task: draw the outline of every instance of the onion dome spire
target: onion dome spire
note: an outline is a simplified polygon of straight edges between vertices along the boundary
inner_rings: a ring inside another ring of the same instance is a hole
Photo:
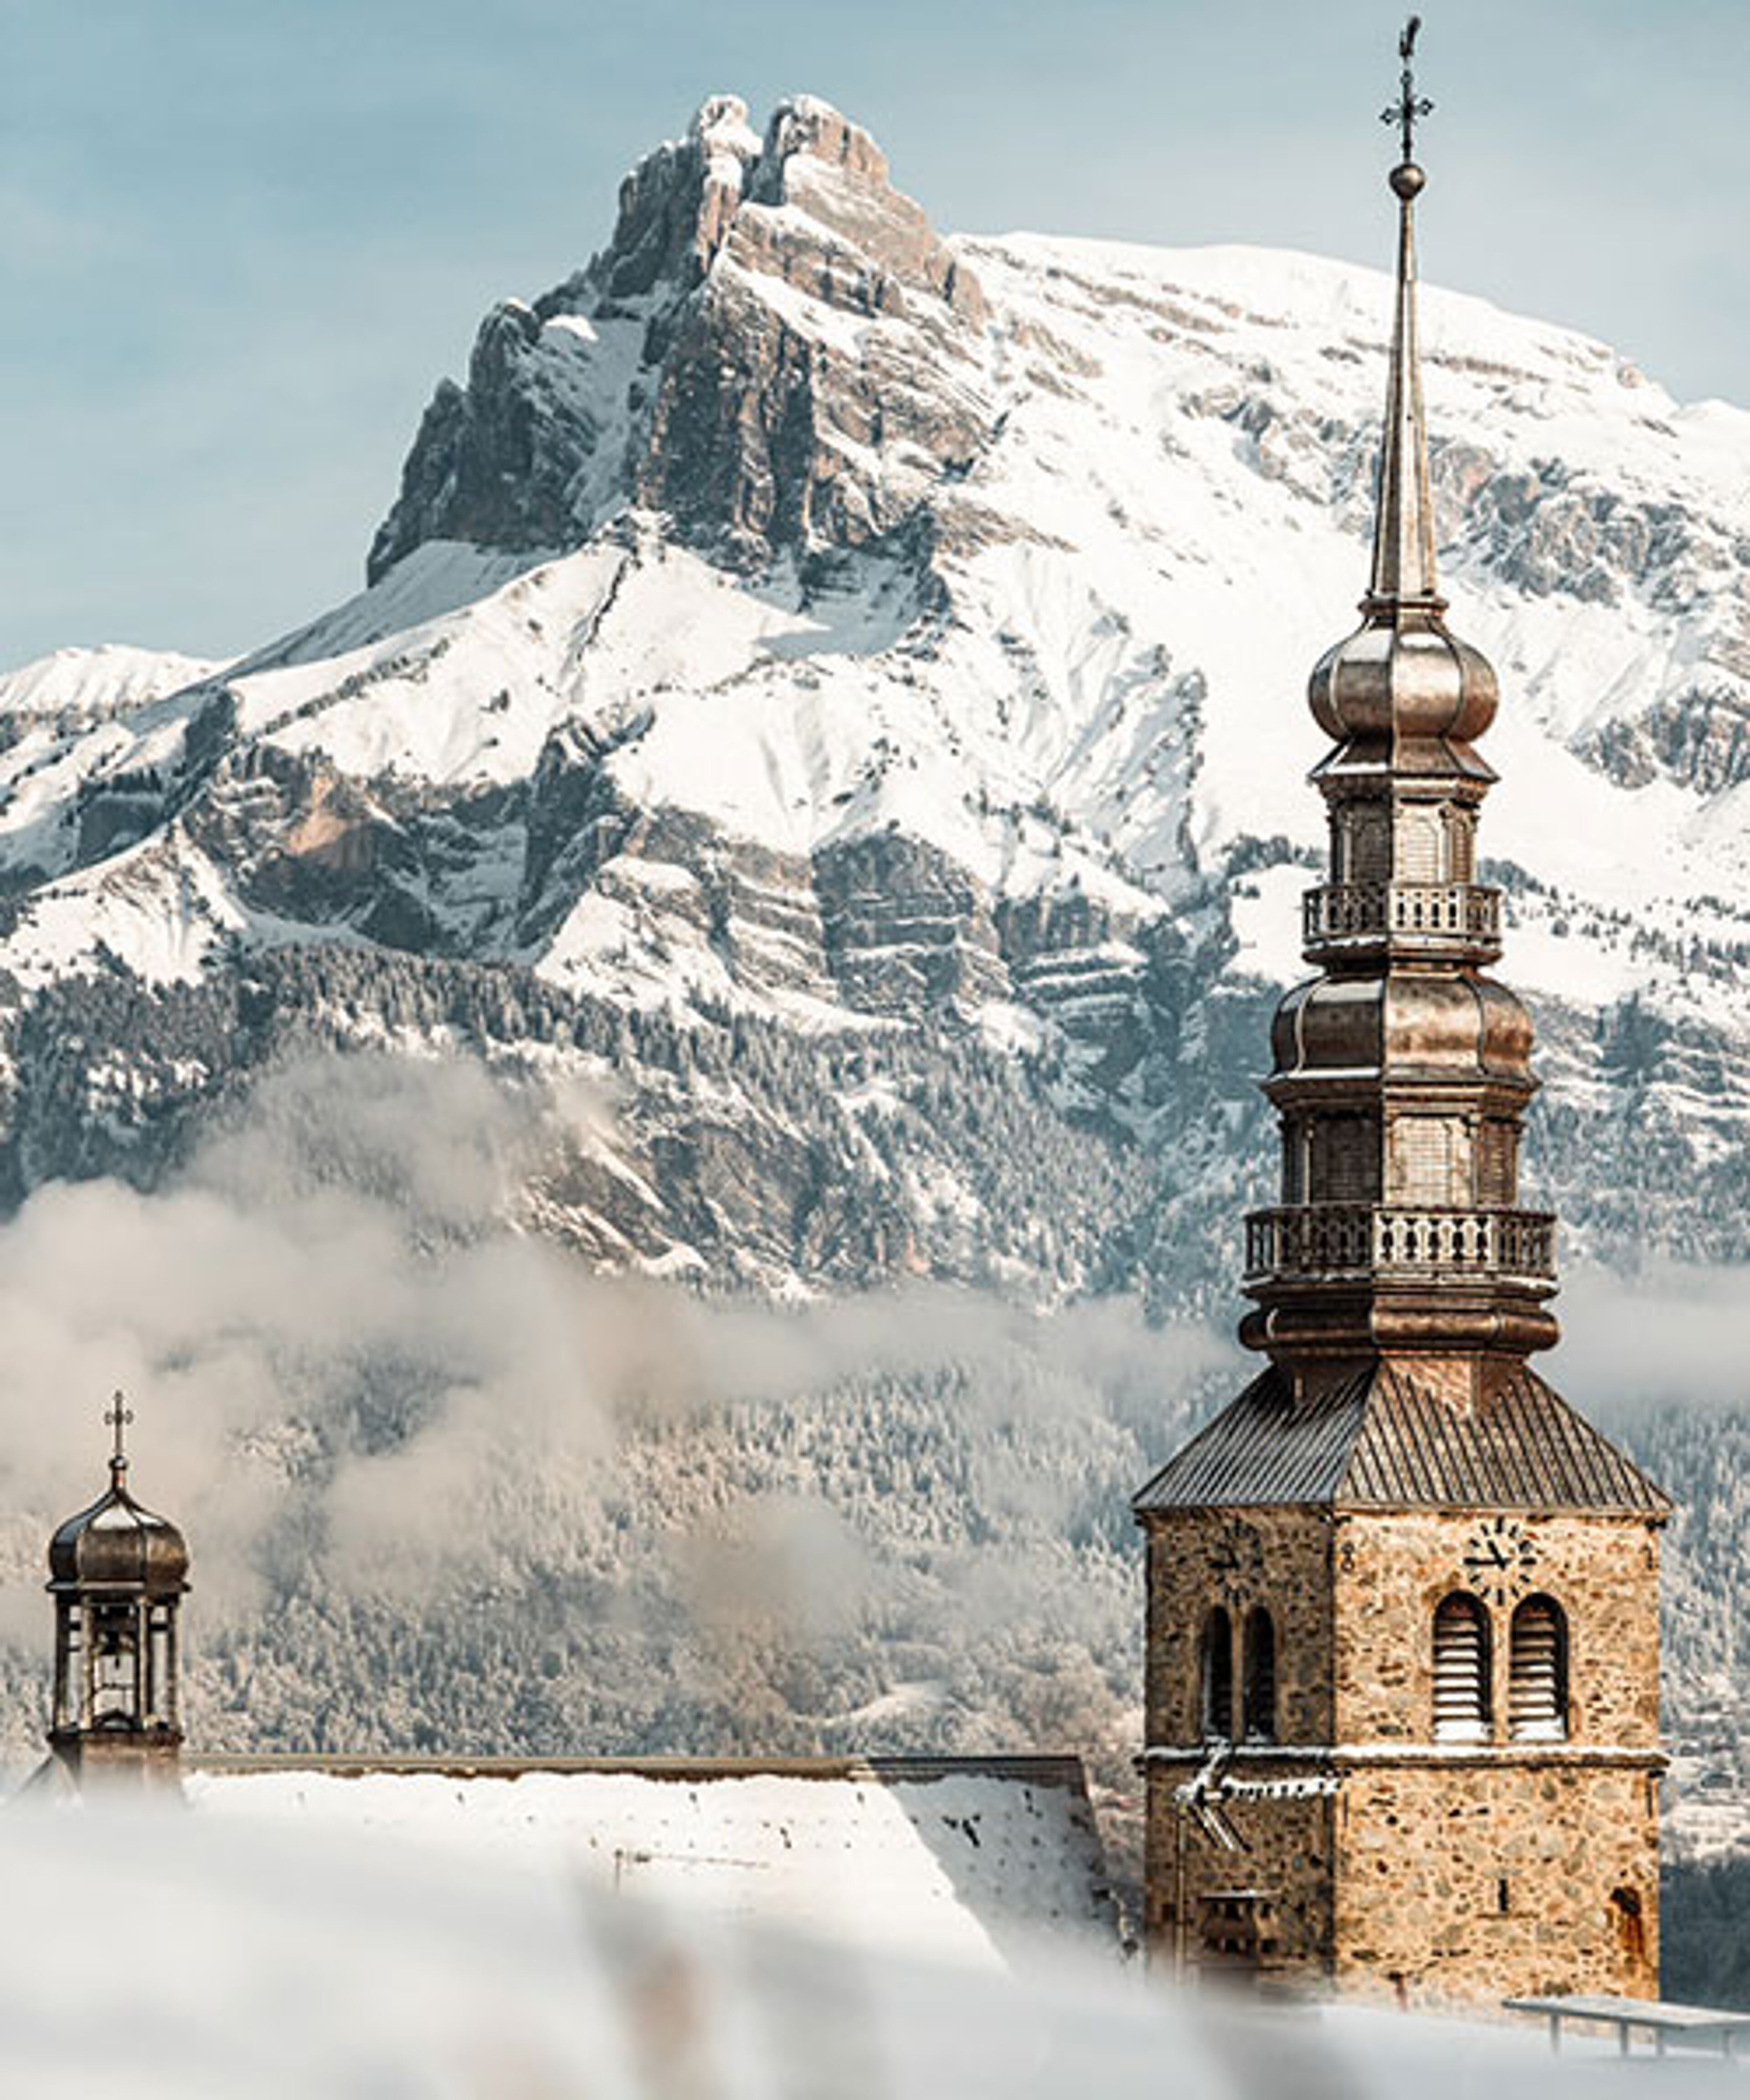
[[[1413,56],[1421,17],[1412,15],[1400,40],[1401,67],[1400,99],[1382,113],[1383,121],[1400,126],[1402,157],[1387,179],[1400,205],[1395,302],[1384,432],[1379,466],[1372,578],[1365,611],[1384,612],[1412,606],[1435,612],[1444,608],[1436,584],[1435,540],[1417,334],[1414,205],[1426,179],[1413,157],[1415,122],[1434,109],[1431,101],[1416,94]]]
[[[1305,898],[1303,953],[1320,973],[1286,994],[1272,1026],[1273,1070],[1264,1088],[1281,1119],[1281,1200],[1249,1219],[1246,1289],[1258,1304],[1241,1335],[1291,1370],[1395,1350],[1443,1356],[1452,1388],[1476,1387],[1484,1359],[1503,1362],[1554,1341],[1553,1219],[1519,1207],[1519,1165],[1524,1109],[1534,1089],[1530,1018],[1510,990],[1482,973],[1501,953],[1501,893],[1477,878],[1479,810],[1495,775],[1473,748],[1496,714],[1497,682],[1483,656],[1448,630],[1436,579],[1427,437],[1417,352],[1413,207],[1426,179],[1413,157],[1415,124],[1432,106],[1417,94],[1412,63],[1418,23],[1413,16],[1400,39],[1400,96],[1385,117],[1400,132],[1400,157],[1388,180],[1399,206],[1398,268],[1370,580],[1359,627],[1320,659],[1308,686],[1311,712],[1333,743],[1311,776],[1329,807],[1329,876]]]
[[[1401,157],[1387,178],[1400,210],[1394,318],[1378,479],[1371,572],[1360,629],[1326,653],[1312,673],[1308,699],[1316,720],[1338,746],[1315,778],[1384,769],[1400,779],[1461,776],[1486,786],[1495,776],[1471,747],[1492,721],[1498,699],[1494,673],[1481,654],[1448,632],[1437,578],[1435,524],[1419,352],[1414,207],[1427,178],[1413,157],[1415,123],[1435,106],[1417,93],[1412,61],[1421,18],[1411,15],[1400,40],[1400,97],[1382,116],[1399,130]]]

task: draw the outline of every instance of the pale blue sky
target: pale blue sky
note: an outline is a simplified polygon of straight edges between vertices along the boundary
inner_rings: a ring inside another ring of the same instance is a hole
[[[68,642],[125,639],[218,655],[260,641],[350,592],[433,381],[462,367],[476,320],[493,298],[545,289],[606,237],[622,170],[717,89],[747,96],[757,117],[784,91],[818,92],[870,127],[939,227],[992,232],[1019,227],[1178,244],[1236,239],[1383,262],[1391,232],[1379,183],[1391,143],[1376,115],[1392,93],[1399,9],[1352,0],[1076,0],[1073,5],[977,0],[72,0],[0,2],[0,665]],[[1427,130],[1424,259],[1429,276],[1602,336],[1685,396],[1717,393],[1750,405],[1750,283],[1742,247],[1750,173],[1750,7],[1739,0],[1424,0],[1423,82],[1439,106]]]

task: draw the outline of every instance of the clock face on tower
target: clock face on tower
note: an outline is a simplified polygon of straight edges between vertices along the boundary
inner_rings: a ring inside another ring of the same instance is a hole
[[[1499,1605],[1507,1603],[1523,1589],[1538,1560],[1536,1545],[1518,1520],[1503,1515],[1484,1519],[1466,1542],[1462,1556],[1463,1568],[1473,1590],[1485,1600]]]

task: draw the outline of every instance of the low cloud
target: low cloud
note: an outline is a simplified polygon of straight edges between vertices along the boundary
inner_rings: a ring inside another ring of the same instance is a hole
[[[148,1196],[112,1181],[44,1187],[0,1233],[1,1636],[15,1643],[14,1672],[38,1668],[48,1617],[37,1586],[46,1528],[102,1484],[102,1406],[119,1385],[134,1405],[136,1491],[184,1524],[194,1546],[196,1711],[227,1703],[230,1740],[320,1727],[356,1737],[366,1679],[405,1670],[371,1724],[390,1733],[458,1699],[465,1639],[480,1651],[476,1745],[513,1748],[507,1730],[595,1749],[680,1747],[742,1710],[808,1740],[903,1680],[947,1685],[932,1726],[1016,1741],[1016,1686],[1041,1673],[1089,1696],[1067,1657],[1108,1687],[1091,1728],[1114,1728],[1136,1668],[1126,1495],[1174,1442],[1194,1396],[1233,1370],[1232,1348],[1202,1326],[1153,1330],[1128,1301],[1104,1301],[1044,1318],[981,1292],[922,1286],[785,1308],[707,1299],[672,1284],[604,1277],[517,1223],[525,1190],[557,1156],[600,1145],[612,1115],[599,1095],[491,1078],[476,1063],[317,1057],[279,1071],[166,1189]],[[320,1673],[343,1665],[358,1674],[324,1704]],[[541,1673],[541,1718],[511,1679]],[[437,1655],[408,1660],[394,1627]]]
[[[1596,1268],[1576,1271],[1566,1281],[1558,1306],[1564,1339],[1549,1362],[1550,1376],[1582,1411],[1626,1423],[1669,1404],[1703,1410],[1744,1406],[1750,1398],[1750,1268],[1739,1265],[1708,1267],[1658,1260],[1628,1275]]]

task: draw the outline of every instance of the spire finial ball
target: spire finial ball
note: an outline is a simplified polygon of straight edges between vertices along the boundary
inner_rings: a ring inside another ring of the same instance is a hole
[[[1407,202],[1414,198],[1424,188],[1426,179],[1424,170],[1414,162],[1407,161],[1393,168],[1389,177],[1390,187],[1400,199]]]

